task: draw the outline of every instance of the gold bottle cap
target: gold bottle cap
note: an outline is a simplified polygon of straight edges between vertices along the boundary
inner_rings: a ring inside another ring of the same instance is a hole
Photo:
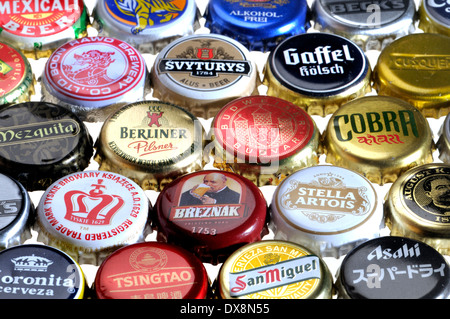
[[[302,246],[289,242],[273,240],[264,240],[255,243],[249,244],[237,250],[226,260],[221,268],[217,284],[217,293],[219,298],[226,299],[331,299],[333,279],[324,261]]]
[[[427,117],[438,118],[447,114],[450,109],[450,37],[444,35],[427,33],[418,33],[403,37],[393,42],[384,49],[379,56],[377,64],[374,69],[374,87],[379,95],[384,95],[398,97],[408,102],[417,108]]]
[[[426,243],[445,255],[450,255],[450,166],[442,163],[431,163],[412,168],[399,177],[397,181],[391,186],[384,207],[386,218],[386,223],[391,230],[391,235],[409,237]]]
[[[419,28],[423,30],[426,33],[438,33],[450,36],[450,2],[431,0],[423,0],[419,9]]]
[[[95,146],[97,152],[94,159],[101,165],[99,169],[119,173],[135,181],[145,190],[161,190],[164,185],[181,175],[201,169],[203,165],[202,155],[203,151],[203,129],[201,123],[190,113],[175,105],[158,101],[143,101],[129,104],[110,116],[104,123]]]
[[[441,126],[439,132],[439,137],[437,143],[437,147],[439,151],[439,159],[443,161],[445,163],[450,164],[450,114],[448,114],[444,120],[444,121]]]
[[[425,117],[415,108],[408,103],[397,98],[382,96],[367,96],[347,103],[331,116],[323,136],[323,145],[326,161],[337,166],[349,168],[364,175],[373,183],[382,184],[395,181],[401,173],[412,167],[433,161],[432,154],[435,148],[430,127]]]

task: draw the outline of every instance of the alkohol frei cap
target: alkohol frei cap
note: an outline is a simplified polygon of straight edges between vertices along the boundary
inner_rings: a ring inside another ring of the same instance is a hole
[[[421,4],[419,10],[419,28],[428,33],[438,33],[450,36],[450,4],[448,1],[432,0],[424,0]]]

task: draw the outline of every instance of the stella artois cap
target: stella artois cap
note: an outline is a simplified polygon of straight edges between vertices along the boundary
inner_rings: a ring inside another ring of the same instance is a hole
[[[442,163],[430,163],[413,168],[402,175],[394,182],[389,191],[385,204],[385,212],[387,224],[391,230],[391,235],[412,238],[422,241],[433,247],[441,253],[446,255],[450,254],[450,166]]]
[[[49,187],[42,196],[37,208],[37,216],[34,228],[38,233],[38,241],[63,250],[80,263],[99,265],[106,256],[118,248],[125,245],[143,241],[150,230],[148,226],[148,216],[151,205],[143,190],[131,180],[121,175],[109,172],[99,171],[83,171],[64,176]]]
[[[284,0],[280,1],[242,0],[235,1],[213,0],[208,3],[205,14],[205,27],[209,29],[211,33],[222,34],[235,39],[243,44],[250,50],[261,51],[269,51],[275,47],[279,42],[287,37],[298,34],[305,33],[310,26],[309,19],[309,10],[307,1],[303,0],[291,1]]]
[[[398,38],[414,32],[415,28],[414,24],[416,19],[415,0],[404,0],[384,2],[363,2],[348,0],[315,0],[313,6],[315,29],[322,32],[328,32],[341,35],[353,41],[357,44],[364,50],[380,50],[389,43]]]
[[[428,33],[416,33],[401,38],[393,42],[384,49],[379,56],[377,63],[374,69],[374,87],[379,95],[393,96],[403,99],[417,108],[427,117],[437,118],[447,115],[450,109],[450,82],[448,61],[450,57],[450,36]]]
[[[263,194],[255,185],[245,178],[237,174],[218,170],[205,170],[185,175],[166,186],[159,195],[155,205],[153,221],[157,230],[157,240],[178,245],[194,253],[204,262],[215,264],[223,262],[235,249],[248,243],[260,240],[264,235],[268,234],[267,221],[268,223],[267,205]],[[202,195],[195,191],[202,183],[210,188]]]
[[[96,3],[93,13],[94,22],[93,25],[98,31],[98,36],[106,36],[120,39],[134,46],[142,53],[148,53],[155,54],[172,41],[180,37],[193,34],[200,26],[199,21],[199,12],[195,0],[163,0],[141,1],[138,5],[134,5],[132,1],[101,0]]]
[[[205,299],[209,297],[210,291],[209,280],[205,267],[202,262],[191,253],[177,246],[163,243],[151,242],[146,242],[129,245],[114,252],[101,264],[96,274],[94,285],[97,298],[102,299]]]
[[[276,240],[263,240],[258,242],[248,244],[238,249],[228,258],[220,269],[218,281],[216,282],[218,298],[227,299],[331,299],[333,280],[327,266],[323,260],[308,249],[295,243]]]
[[[44,190],[57,179],[73,172],[84,170],[89,164],[93,151],[93,141],[85,125],[78,117],[68,110],[58,105],[44,102],[26,102],[9,106],[0,111],[0,171],[16,179],[29,191]]]
[[[450,36],[450,18],[449,14],[450,10],[450,4],[444,1],[428,0],[423,0],[419,8],[419,28],[423,30],[426,33],[438,33]]]
[[[450,164],[450,114],[448,114],[445,118],[443,123],[441,125],[440,129],[438,133],[439,137],[437,143],[437,147],[439,151],[439,159],[443,161],[445,163]]]
[[[403,172],[412,167],[433,161],[432,153],[435,149],[432,133],[428,122],[419,110],[408,103],[398,98],[383,96],[366,96],[345,104],[335,113],[331,117],[323,135],[323,149],[328,163],[348,168],[365,175],[370,181],[381,185],[395,181]]]
[[[26,57],[37,59],[49,56],[55,49],[68,41],[86,36],[89,19],[87,9],[82,0],[55,0],[51,1],[41,0],[22,1],[12,0],[2,1],[2,6],[0,10],[0,41],[5,41],[14,45],[25,53]]]
[[[420,241],[397,236],[384,236],[364,243],[357,247],[345,257],[338,272],[336,284],[338,294],[338,298],[349,299],[448,299],[450,295],[450,272],[449,265],[444,256],[428,245]]]
[[[319,146],[320,134],[312,117],[299,107],[287,101],[276,97],[255,95],[236,99],[224,106],[215,117],[213,122],[214,144],[214,165],[218,168],[235,172],[253,181],[257,186],[272,185],[277,185],[282,178],[301,168],[318,164],[320,151]]]
[[[207,118],[214,116],[220,108],[233,99],[258,93],[259,76],[255,63],[251,59],[249,50],[238,42],[226,36],[213,34],[201,34],[187,36],[173,41],[162,50],[157,56],[151,72],[151,81],[153,88],[153,96],[160,100],[176,104],[188,110],[196,116]]]
[[[83,120],[89,122],[104,121],[108,115],[128,103],[144,100],[149,88],[148,81],[148,70],[143,56],[132,46],[120,40],[106,37],[86,37],[66,43],[58,48],[50,57],[46,63],[42,78],[42,90],[43,100],[64,106],[70,109]]]

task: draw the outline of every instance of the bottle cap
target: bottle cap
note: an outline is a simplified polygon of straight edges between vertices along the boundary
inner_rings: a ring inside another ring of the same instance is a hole
[[[326,156],[326,161],[337,166],[345,167],[365,175],[370,181],[381,185],[395,181],[403,172],[412,167],[433,161],[432,153],[435,149],[432,133],[427,120],[418,110],[405,101],[396,98],[383,96],[367,96],[347,103],[331,116],[323,136],[323,149]]]
[[[83,120],[91,122],[102,121],[111,113],[128,103],[144,100],[148,88],[147,67],[143,56],[134,48],[130,45],[117,39],[105,37],[87,37],[69,42],[57,49],[50,57],[46,63],[42,78],[42,94],[45,101],[51,102],[62,105],[70,109]]]
[[[417,108],[427,117],[437,118],[447,115],[450,110],[450,82],[448,60],[450,56],[450,37],[444,35],[427,33],[417,33],[400,38],[389,45],[381,52],[374,70],[374,87],[379,95],[393,96],[403,99]]]
[[[309,21],[309,10],[307,1],[303,0],[293,1],[277,1],[271,0],[265,1],[243,0],[232,1],[228,0],[211,0],[208,5],[205,14],[205,27],[210,29],[210,33],[222,34],[235,39],[243,44],[250,50],[261,51],[270,51],[282,40],[288,37],[298,34],[305,33],[310,26]]]
[[[439,137],[437,143],[437,148],[439,152],[439,159],[443,161],[445,163],[450,164],[450,114],[448,114],[445,118],[443,123],[441,125],[439,132]]]
[[[199,20],[199,14],[195,0],[157,1],[141,1],[137,6],[128,1],[99,0],[93,11],[94,24],[93,25],[98,31],[98,35],[116,38],[124,41],[132,45],[142,53],[148,53],[155,54],[176,38],[192,34],[200,27]]]
[[[206,170],[185,175],[168,185],[160,194],[155,205],[155,225],[158,230],[158,240],[178,245],[196,254],[202,261],[217,264],[222,262],[237,248],[245,244],[259,240],[268,233],[267,224],[268,218],[266,201],[261,191],[253,183],[237,174],[215,170]]]
[[[47,1],[41,0],[27,1],[5,0],[3,3],[0,13],[0,27],[2,31],[0,35],[0,40],[5,41],[14,45],[21,50],[27,57],[35,59],[44,58],[48,58],[55,49],[61,45],[71,40],[81,38],[87,35],[87,27],[89,23],[89,18],[86,6],[82,0]]]
[[[93,151],[93,141],[84,123],[75,115],[68,110],[58,105],[44,102],[27,102],[8,106],[0,111],[0,171],[16,179],[29,191],[44,190],[57,179],[71,173],[84,170],[89,164]]]
[[[274,96],[287,100],[305,109],[309,114],[324,116],[335,112],[341,104],[366,94],[371,91],[370,79],[371,69],[369,62],[363,51],[356,44],[341,36],[324,33],[307,33],[290,37],[279,44],[269,55],[264,74],[264,84],[268,86],[267,95]]]
[[[382,207],[378,202],[377,193],[369,181],[361,175],[347,169],[328,165],[320,165],[299,170],[286,178],[276,189],[272,199],[271,212],[271,222],[270,226],[274,233],[274,238],[298,243],[323,257],[332,257],[339,258],[360,243],[379,236],[380,229],[384,227]]]
[[[422,242],[406,238],[391,236],[387,236],[371,240],[357,247],[345,257],[338,272],[337,284],[338,298],[356,299],[448,299],[450,295],[450,285],[449,266],[444,257],[431,247]]]
[[[192,254],[182,248],[164,243],[150,242],[129,245],[114,252],[101,264],[96,274],[94,286],[97,298],[102,299],[207,299],[210,289],[208,276],[205,268],[201,261]]]
[[[232,171],[246,177],[254,182],[257,186],[272,185],[277,185],[282,178],[301,168],[318,164],[320,133],[313,119],[304,110],[289,102],[276,97],[256,95],[233,100],[223,107],[215,117],[213,122],[215,167],[222,169]]]
[[[433,163],[419,166],[409,170],[398,178],[390,189],[385,204],[385,208],[386,222],[391,230],[391,235],[396,236],[401,236],[416,239],[424,242],[433,247],[441,253],[446,255],[450,254],[450,205],[449,193],[450,185],[450,165],[439,163]]]
[[[450,9],[450,4],[444,1],[428,0],[423,0],[419,8],[419,28],[421,29],[426,33],[438,33],[450,36],[450,19],[449,15]]]
[[[94,158],[100,165],[100,170],[113,171],[128,177],[137,182],[143,189],[159,191],[169,182],[181,175],[201,169],[203,165],[203,128],[199,120],[187,111],[175,105],[158,101],[144,101],[129,104],[110,116],[104,123],[100,132],[96,145],[97,152]]]
[[[389,43],[398,38],[414,32],[414,26],[416,13],[414,0],[405,0],[382,2],[384,3],[346,0],[315,0],[313,6],[315,24],[315,28],[320,31],[333,33],[341,35],[353,41],[366,51],[371,50],[380,50]]]
[[[219,298],[226,299],[331,299],[333,279],[324,261],[307,249],[294,243],[275,240],[264,240],[249,244],[235,251],[225,262],[220,270],[217,286]]]
[[[99,265],[106,256],[121,246],[143,241],[149,230],[148,223],[148,218],[150,203],[144,192],[136,183],[125,177],[115,173],[98,171],[85,171],[68,175],[55,182],[46,190],[38,204],[36,222],[34,227],[38,234],[37,240],[46,244],[63,250],[80,263]]]
[[[239,97],[257,94],[258,74],[255,63],[250,59],[250,52],[243,45],[232,39],[225,36],[212,34],[202,34],[183,37],[172,42],[161,51],[157,56],[151,72],[151,79],[153,87],[153,96],[160,100],[176,104],[188,110],[196,116],[207,118],[214,116],[220,108],[230,101]]]

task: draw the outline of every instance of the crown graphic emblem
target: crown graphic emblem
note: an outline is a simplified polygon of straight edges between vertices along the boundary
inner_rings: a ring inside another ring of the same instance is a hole
[[[67,192],[64,196],[64,200],[66,208],[66,214],[64,218],[70,221],[86,225],[109,225],[114,214],[124,205],[124,201],[121,196],[116,195],[104,194],[103,189],[106,189],[106,185],[102,185],[103,180],[99,178],[97,184],[92,184],[93,189],[88,193],[82,192],[84,191],[75,190]]]
[[[11,259],[11,262],[15,265],[14,270],[21,271],[45,272],[46,272],[48,268],[52,263],[53,265],[53,261],[43,257],[35,256],[34,254],[30,256],[24,256],[18,257]]]

